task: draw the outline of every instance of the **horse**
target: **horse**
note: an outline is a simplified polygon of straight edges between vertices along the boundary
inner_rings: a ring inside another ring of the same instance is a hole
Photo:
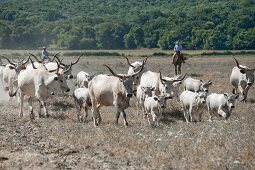
[[[173,61],[172,64],[174,64],[175,68],[175,75],[181,74],[181,66],[183,62],[184,64],[186,59],[187,60],[187,58],[186,58],[180,53],[175,53],[173,57]]]

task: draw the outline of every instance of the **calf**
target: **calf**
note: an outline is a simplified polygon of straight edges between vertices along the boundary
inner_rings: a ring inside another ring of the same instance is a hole
[[[81,115],[81,110],[84,109],[85,111],[85,116],[87,119],[88,113],[88,108],[92,106],[89,94],[89,89],[87,88],[79,88],[75,90],[73,94],[74,102],[75,102],[75,106],[77,110],[77,115],[78,121],[82,122],[83,121],[83,117]]]
[[[166,97],[164,96],[154,96],[150,97],[146,97],[144,101],[145,118],[146,116],[148,119],[149,124],[153,127],[156,122],[157,127],[159,124],[159,120],[161,119],[162,113],[162,109],[165,108],[166,104]]]
[[[143,113],[144,111],[144,101],[146,97],[151,97],[152,95],[152,93],[155,89],[155,87],[144,87],[140,85],[138,86],[137,87],[136,96],[138,100],[137,101],[137,113],[138,115],[141,107],[142,109]]]
[[[213,93],[209,95],[206,100],[206,103],[209,115],[209,121],[212,121],[212,113],[218,113],[218,114],[226,119],[230,116],[232,111],[235,106],[236,99],[238,98],[238,95],[228,95],[227,93],[221,94]]]
[[[194,92],[198,92],[203,91],[208,93],[209,89],[209,86],[213,84],[212,83],[210,79],[208,82],[204,82],[201,80],[194,79],[190,77],[189,77],[185,80],[184,81],[184,90],[192,91]]]
[[[181,105],[184,113],[184,117],[185,117],[187,123],[190,122],[193,122],[193,112],[196,111],[199,115],[199,121],[201,121],[202,114],[203,108],[204,110],[207,94],[206,92],[201,92],[197,93],[189,91],[186,90],[181,93],[180,98]],[[188,113],[189,114],[189,118],[188,119],[188,115],[187,117]],[[190,117],[190,121],[189,120]]]
[[[89,78],[90,80],[90,75],[87,73],[83,71],[80,71],[77,75],[77,86],[80,88],[84,87],[88,88]]]

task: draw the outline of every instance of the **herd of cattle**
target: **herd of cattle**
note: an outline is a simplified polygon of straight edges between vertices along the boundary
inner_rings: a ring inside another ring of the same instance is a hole
[[[180,101],[186,122],[194,122],[193,113],[198,114],[198,121],[201,121],[202,112],[207,108],[209,115],[209,121],[211,121],[213,114],[219,115],[226,119],[230,116],[235,104],[237,98],[241,98],[240,100],[246,102],[248,92],[254,81],[254,73],[255,69],[242,65],[234,58],[236,65],[232,70],[230,78],[230,83],[234,86],[232,96],[226,93],[222,94],[213,93],[209,94],[209,87],[213,82],[210,80],[206,82],[189,77],[185,79],[186,73],[184,76],[178,75],[171,77],[164,76],[159,72],[150,71],[146,65],[148,57],[141,62],[130,63],[128,58],[125,57],[129,66],[128,74],[116,74],[108,65],[103,65],[110,70],[111,75],[103,74],[91,76],[87,72],[82,71],[77,74],[77,89],[73,92],[73,96],[79,122],[83,120],[81,112],[84,108],[87,117],[88,113],[88,109],[91,109],[94,123],[94,126],[98,126],[101,122],[101,118],[99,110],[100,106],[115,106],[117,110],[116,119],[117,124],[121,113],[124,120],[124,125],[128,125],[125,111],[129,106],[130,98],[134,95],[137,102],[137,111],[138,115],[142,111],[145,119],[148,119],[149,124],[152,126],[158,125],[162,115],[162,112],[166,106],[166,100],[171,99],[176,96]],[[27,97],[32,120],[34,117],[32,102],[35,97],[40,103],[39,116],[41,118],[41,111],[43,108],[44,115],[48,117],[45,101],[52,95],[70,91],[68,86],[66,80],[74,77],[72,74],[72,66],[78,63],[81,56],[74,62],[65,65],[59,58],[57,54],[46,62],[39,59],[34,55],[30,53],[29,57],[17,62],[3,56],[0,57],[9,63],[4,64],[1,59],[0,74],[0,81],[5,91],[8,91],[10,98],[15,96],[20,106],[19,116],[23,117],[23,107],[24,97]],[[183,80],[184,91],[179,95],[179,88]],[[33,56],[35,61],[31,60]]]

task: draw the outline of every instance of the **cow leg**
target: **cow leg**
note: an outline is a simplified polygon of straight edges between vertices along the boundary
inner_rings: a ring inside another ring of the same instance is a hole
[[[202,115],[203,111],[200,111],[198,115],[199,115],[198,120],[200,123],[202,119]]]
[[[117,109],[116,118],[116,122],[114,123],[118,124],[118,120],[120,115],[120,111],[121,110]]]
[[[85,114],[85,118],[89,117],[88,116],[88,107],[86,105],[84,108]]]
[[[138,100],[136,104],[137,108],[137,115],[139,115],[140,107],[141,107],[139,99]]]
[[[32,121],[35,117],[33,111],[32,101],[32,97],[29,97],[28,101],[30,114],[30,118]]]
[[[190,122],[193,122],[192,110],[192,106],[190,106],[189,111]]]
[[[92,103],[92,117],[93,115],[94,126],[97,127],[101,122],[101,117],[99,112],[99,108],[95,107],[97,106],[93,107],[94,106]]]
[[[210,110],[210,106],[208,104],[207,107],[207,111],[209,115],[209,122],[212,122],[212,114]]]
[[[225,118],[227,117],[227,113],[222,110],[221,107],[219,107],[218,112],[218,114]]]
[[[240,85],[238,85],[238,88],[240,92],[241,96],[241,101],[244,102],[245,100],[245,93],[243,87]]]
[[[43,108],[45,117],[48,117],[49,115],[46,108],[46,104],[45,103],[41,97],[37,95],[35,96],[38,96],[38,99],[41,104],[42,108]]]
[[[125,127],[126,126],[127,128],[128,124],[128,123],[126,119],[126,114],[124,110],[121,111],[123,118]]]
[[[189,120],[187,116],[187,111],[185,106],[181,103],[182,107],[182,108],[186,122],[189,123]]]
[[[24,95],[22,92],[20,95],[20,110],[19,117],[23,117],[23,107]]]
[[[82,122],[81,109],[82,109],[80,105],[79,104],[75,102],[75,105],[77,112],[76,111],[78,121],[81,122]]]
[[[150,126],[152,127],[153,126],[153,122],[152,115],[151,114],[147,114],[148,121]]]

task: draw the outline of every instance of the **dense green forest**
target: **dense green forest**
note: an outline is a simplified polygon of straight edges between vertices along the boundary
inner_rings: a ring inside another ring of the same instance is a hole
[[[255,49],[255,0],[152,0],[56,0],[52,1],[46,0],[0,0],[0,48],[23,49],[37,49],[43,46],[49,46],[61,49],[122,49],[151,48],[172,49],[176,40],[180,39],[185,49],[215,49],[220,50],[243,49]]]

